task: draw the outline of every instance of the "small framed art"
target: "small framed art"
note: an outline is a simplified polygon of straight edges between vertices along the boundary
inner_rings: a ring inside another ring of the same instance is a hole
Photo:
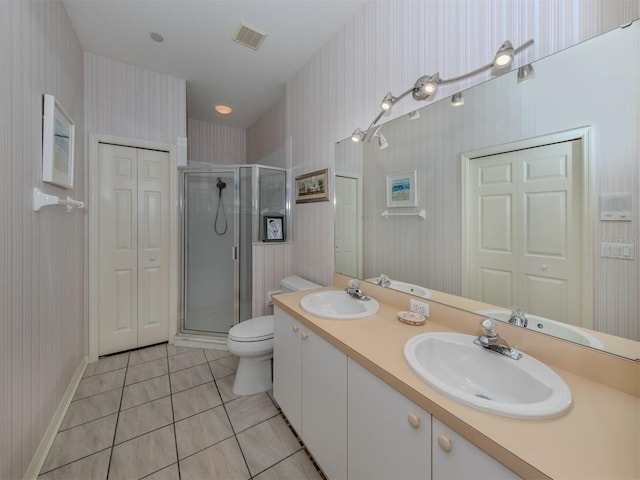
[[[74,159],[75,125],[73,121],[52,95],[44,94],[43,132],[42,155],[42,181],[66,188],[73,188],[74,172]]]
[[[329,200],[329,169],[325,169],[299,176],[295,178],[295,183],[296,203],[303,203],[327,201]]]
[[[285,241],[285,232],[284,217],[279,215],[265,215],[264,220],[264,237],[263,241],[268,242],[272,242]]]
[[[417,170],[387,175],[387,207],[417,207]]]

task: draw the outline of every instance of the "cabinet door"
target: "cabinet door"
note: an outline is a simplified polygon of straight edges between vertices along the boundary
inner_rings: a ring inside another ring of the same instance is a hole
[[[302,327],[302,426],[302,439],[305,444],[326,475],[331,479],[345,479],[347,474],[347,357],[341,352],[317,335]]]
[[[431,415],[426,412],[355,362],[349,358],[348,367],[348,479],[431,479]]]
[[[433,476],[434,480],[447,479],[457,480],[464,479],[471,479],[514,480],[520,477],[474,445],[433,417]]]
[[[302,403],[301,396],[302,387],[301,382],[302,371],[301,366],[301,356],[300,323],[277,307],[275,307],[274,332],[273,383],[273,394],[281,409],[297,433],[301,436],[301,427],[302,423],[301,410]]]

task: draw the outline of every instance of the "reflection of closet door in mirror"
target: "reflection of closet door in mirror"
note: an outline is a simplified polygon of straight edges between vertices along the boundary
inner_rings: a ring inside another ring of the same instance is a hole
[[[581,260],[582,256],[581,225],[581,163],[579,140],[504,153],[471,160],[469,172],[469,217],[475,224],[471,230],[479,234],[469,242],[467,255],[469,260],[469,292],[471,297],[497,306],[508,307],[516,305],[524,307],[528,312],[567,323],[581,325]]]
[[[359,259],[362,254],[359,247],[359,231],[360,217],[358,203],[358,178],[336,175],[335,180],[335,250],[334,254],[335,262],[335,271],[356,278],[362,278],[362,263]]]

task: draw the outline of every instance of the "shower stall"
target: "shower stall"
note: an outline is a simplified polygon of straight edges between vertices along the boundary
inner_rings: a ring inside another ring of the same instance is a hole
[[[285,227],[283,241],[291,237],[287,234],[289,210],[287,173],[284,169],[259,165],[227,166],[190,162],[188,166],[180,168],[181,248],[181,334],[226,338],[230,327],[253,316],[252,293],[252,244],[258,242],[269,241],[265,227],[265,219],[270,218],[281,218]]]

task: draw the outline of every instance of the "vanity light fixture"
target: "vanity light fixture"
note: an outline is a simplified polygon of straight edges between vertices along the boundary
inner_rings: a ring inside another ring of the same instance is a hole
[[[524,83],[535,78],[535,72],[531,64],[529,64],[519,67],[517,75],[517,84]]]
[[[509,66],[513,61],[515,54],[514,48],[510,41],[507,40],[500,46],[494,58],[493,66],[497,68],[505,68]]]
[[[451,97],[451,106],[456,107],[464,105],[464,96],[463,98],[462,92],[458,92]]]
[[[356,143],[364,141],[365,136],[366,134],[358,127],[353,133],[351,137],[352,141]]]
[[[429,100],[433,99],[440,85],[450,84],[464,80],[488,70],[493,70],[493,74],[503,73],[512,63],[515,56],[533,44],[535,40],[531,39],[514,49],[510,41],[505,41],[498,50],[492,62],[460,76],[448,79],[440,78],[439,73],[431,75],[423,75],[416,81],[413,87],[399,95],[395,96],[390,92],[384,97],[380,105],[381,110],[371,123],[367,129],[363,131],[358,127],[351,136],[353,142],[360,142],[369,140],[374,136],[373,132],[374,128],[383,115],[391,110],[392,106],[409,94],[412,94],[413,98],[418,101]],[[419,113],[418,116],[411,118],[419,118]],[[530,74],[522,74],[526,76]]]
[[[390,91],[383,99],[380,106],[382,110],[387,110],[385,111],[391,110],[392,107],[397,100],[393,95],[392,95]]]

